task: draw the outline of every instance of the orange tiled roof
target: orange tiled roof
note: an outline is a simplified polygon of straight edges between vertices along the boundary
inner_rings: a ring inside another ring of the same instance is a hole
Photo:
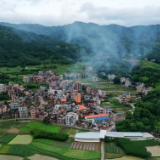
[[[61,99],[61,102],[66,102],[66,99]]]
[[[81,110],[87,109],[85,106],[81,105],[77,105],[80,109]]]
[[[9,100],[7,101],[8,103],[13,102],[13,100]]]

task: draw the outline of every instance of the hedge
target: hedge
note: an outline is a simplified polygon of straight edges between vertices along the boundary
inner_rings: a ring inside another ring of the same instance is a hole
[[[48,132],[38,129],[33,129],[29,132],[33,135],[34,138],[42,138],[55,140],[62,141],[66,141],[68,139],[68,135],[66,134],[54,133]]]
[[[132,141],[128,139],[122,138],[116,138],[115,140],[116,144],[122,148],[125,152],[126,154],[140,157],[145,158],[151,156],[151,153],[147,151],[148,150],[144,147],[146,146],[150,145],[148,144],[155,145],[154,141],[153,140],[139,141]]]

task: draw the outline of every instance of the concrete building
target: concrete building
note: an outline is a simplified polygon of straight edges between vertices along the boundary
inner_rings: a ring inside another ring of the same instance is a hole
[[[75,90],[80,91],[78,90],[82,90],[82,83],[80,81],[76,81],[74,86]]]
[[[5,88],[4,86],[6,86],[4,84],[0,84],[0,93],[4,92]]]
[[[72,125],[72,126],[76,124],[76,122],[78,119],[78,115],[77,114],[73,112],[69,112],[69,114],[68,112],[65,118],[65,121],[66,125]]]
[[[18,111],[20,119],[21,118],[28,118],[28,108],[26,107],[18,107]]]
[[[28,83],[30,80],[29,76],[23,76],[23,82]]]

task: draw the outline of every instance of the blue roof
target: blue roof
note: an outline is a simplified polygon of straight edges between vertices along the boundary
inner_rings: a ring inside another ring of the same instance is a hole
[[[109,116],[104,116],[106,117],[100,117],[94,118],[95,121],[100,120],[110,119],[109,118]]]

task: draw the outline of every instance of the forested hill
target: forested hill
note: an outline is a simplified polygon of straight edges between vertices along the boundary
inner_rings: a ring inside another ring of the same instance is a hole
[[[13,28],[7,27],[0,25],[0,66],[7,66],[9,67],[21,65],[33,65],[37,64],[53,62],[64,63],[71,63],[76,60],[77,60],[77,56],[80,50],[79,46],[74,45],[64,42],[58,40],[54,40],[53,38],[45,36],[45,35],[41,36],[34,33],[30,33],[25,31],[21,31]]]
[[[1,25],[10,26],[22,30],[35,33],[41,35],[45,35],[49,36],[58,40],[62,40],[66,42],[78,45],[82,47],[87,47],[91,49],[93,53],[97,55],[108,56],[112,56],[119,59],[121,57],[132,58],[136,58],[140,59],[149,53],[155,52],[157,53],[160,47],[160,25],[139,26],[127,27],[116,25],[102,25],[102,26],[92,23],[75,22],[72,24],[61,26],[56,26],[48,27],[40,25],[34,24],[18,24],[20,25],[5,23],[1,23]]]

